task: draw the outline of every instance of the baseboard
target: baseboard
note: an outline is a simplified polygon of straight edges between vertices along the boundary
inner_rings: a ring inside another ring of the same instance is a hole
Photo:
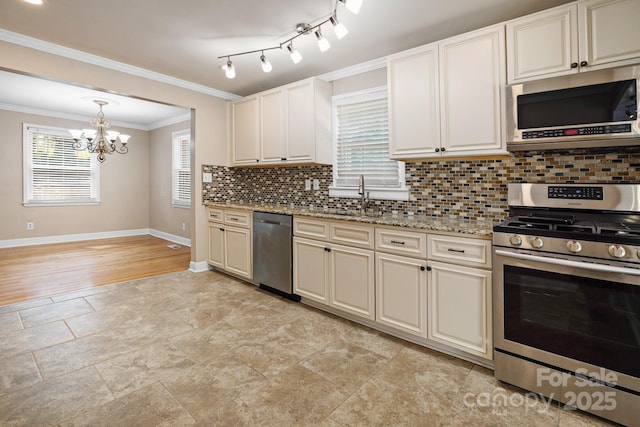
[[[31,238],[0,240],[0,248],[7,248],[45,244],[62,243],[78,241],[132,236],[152,234],[149,229],[134,229],[132,230],[126,230],[107,232],[102,232],[53,236],[47,236]]]
[[[190,264],[189,270],[192,272],[197,273],[204,272],[210,270],[209,266],[207,261],[198,261],[200,262],[191,261]]]
[[[155,237],[162,238],[162,239],[177,243],[186,246],[191,247],[191,243],[190,239],[164,232],[153,229],[149,229],[149,234]]]

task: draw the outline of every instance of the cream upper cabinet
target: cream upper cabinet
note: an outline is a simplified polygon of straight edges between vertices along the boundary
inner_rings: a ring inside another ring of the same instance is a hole
[[[586,68],[604,68],[621,65],[626,65],[640,62],[640,26],[638,22],[640,18],[640,0],[586,0],[578,3],[579,26],[580,32],[580,61],[586,61]]]
[[[390,148],[391,157],[401,159],[423,158],[432,155],[440,145],[440,125],[438,65],[438,48],[436,43],[389,56],[387,60],[387,67],[389,114]]]
[[[331,84],[315,78],[311,78],[247,97],[232,103],[232,112],[233,134],[231,151],[233,155],[231,162],[232,166],[251,166],[263,164],[332,164],[331,125]]]
[[[545,76],[559,75],[578,72],[577,6],[572,4],[544,11],[508,22],[506,27],[507,35],[507,56],[508,78],[509,83],[524,81]]]
[[[231,106],[232,122],[232,144],[231,151],[232,155],[231,162],[233,166],[246,165],[254,165],[258,163],[260,155],[259,151],[260,145],[260,110],[259,101],[257,96],[252,96],[232,102]]]
[[[441,150],[443,156],[479,155],[506,152],[505,140],[502,123],[504,103],[502,93],[506,79],[505,72],[505,42],[503,25],[497,25],[441,41],[439,45],[439,50],[441,117]]]
[[[491,300],[491,289],[492,273],[486,270],[464,267],[443,263],[429,261],[428,298],[428,338],[483,358],[493,359]]]
[[[286,132],[285,109],[285,98],[282,90],[278,89],[260,95],[261,125],[261,153],[260,160],[264,163],[279,163],[286,160]]]
[[[640,14],[640,2],[636,0],[585,0],[512,20],[507,23],[507,47],[508,83],[515,83],[542,78],[572,74],[579,72],[631,64],[640,62],[640,45],[636,42],[640,37],[640,28],[637,24],[637,18]]]
[[[506,80],[504,25],[496,25],[447,39],[434,44],[393,55],[388,58],[388,74],[390,129],[390,156],[397,160],[435,157],[488,155],[506,153],[505,140],[502,127],[503,111],[502,89]]]

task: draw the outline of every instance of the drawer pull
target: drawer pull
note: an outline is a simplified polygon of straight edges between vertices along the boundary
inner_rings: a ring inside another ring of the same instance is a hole
[[[239,218],[235,217],[229,217],[229,220],[232,221],[239,221]]]
[[[329,252],[331,252],[331,248],[324,248],[324,251]]]
[[[404,241],[392,240],[391,239],[390,243],[393,244],[405,245],[405,242]]]
[[[224,232],[226,230],[223,228],[219,228],[220,231]]]
[[[448,248],[448,252],[465,253],[465,250],[458,249]]]

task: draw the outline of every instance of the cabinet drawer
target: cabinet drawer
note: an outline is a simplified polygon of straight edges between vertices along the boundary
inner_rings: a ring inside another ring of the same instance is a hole
[[[228,211],[224,210],[224,223],[228,225],[233,225],[241,227],[250,227],[252,220],[252,213],[248,211]]]
[[[491,242],[487,240],[460,237],[433,235],[428,235],[428,258],[431,260],[438,260],[468,266],[475,266],[488,268],[491,267]]]
[[[215,222],[223,222],[223,211],[220,209],[207,208],[207,213],[208,221]]]
[[[426,244],[427,236],[425,233],[406,231],[387,229],[376,228],[375,237],[375,246],[376,250],[384,252],[412,256],[410,257],[426,258],[427,254]]]
[[[332,242],[370,249],[374,249],[374,228],[370,226],[358,225],[351,223],[330,223],[330,239]]]
[[[295,236],[302,236],[316,239],[325,240],[329,240],[329,230],[330,226],[328,222],[324,221],[298,217],[294,217],[294,229],[293,231]]]

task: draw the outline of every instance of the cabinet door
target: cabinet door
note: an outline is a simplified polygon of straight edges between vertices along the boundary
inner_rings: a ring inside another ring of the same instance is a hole
[[[371,320],[375,319],[374,255],[374,251],[336,245],[332,245],[330,255],[330,305],[334,307]]]
[[[285,161],[287,156],[286,149],[285,117],[284,100],[283,90],[276,90],[260,96],[261,108],[261,161],[267,163],[279,163]]]
[[[569,74],[578,72],[578,43],[577,8],[575,4],[571,4],[530,15],[508,22],[506,28],[508,83],[514,83],[544,77]]]
[[[318,241],[294,237],[293,242],[293,283],[294,293],[306,298],[329,304],[329,259],[328,244]]]
[[[256,164],[259,160],[259,104],[257,95],[232,102],[232,164],[237,165]]]
[[[421,158],[436,155],[435,149],[440,147],[439,91],[438,84],[438,46],[434,44],[398,54],[390,56],[387,63],[388,75],[389,122],[390,132],[390,157],[394,159],[402,159]]]
[[[245,278],[251,279],[252,275],[252,242],[250,229],[230,227],[225,227],[225,255],[225,264],[224,268],[229,272]]]
[[[295,85],[285,88],[287,117],[286,122],[287,136],[286,134],[287,148],[287,157],[288,161],[313,161],[314,146],[315,120],[313,85],[313,81],[306,81],[298,85]]]
[[[430,268],[428,301],[429,302],[428,338],[434,341],[440,342],[484,358],[492,359],[491,298],[491,272],[484,270],[462,267],[443,263],[429,262]]]
[[[586,61],[589,68],[594,67],[603,68],[640,62],[640,26],[638,22],[640,15],[640,0],[587,0],[578,3],[578,7],[580,23],[580,61]]]
[[[218,268],[224,269],[224,230],[221,224],[217,224],[209,223],[208,230],[208,263]]]
[[[445,40],[439,44],[441,121],[441,134],[443,155],[476,155],[506,152],[501,124],[503,113],[502,89],[505,83],[505,61],[504,26],[498,25]]]
[[[423,337],[427,337],[427,273],[425,269],[426,261],[422,260],[380,253],[376,253],[376,320],[381,323],[406,332]]]

